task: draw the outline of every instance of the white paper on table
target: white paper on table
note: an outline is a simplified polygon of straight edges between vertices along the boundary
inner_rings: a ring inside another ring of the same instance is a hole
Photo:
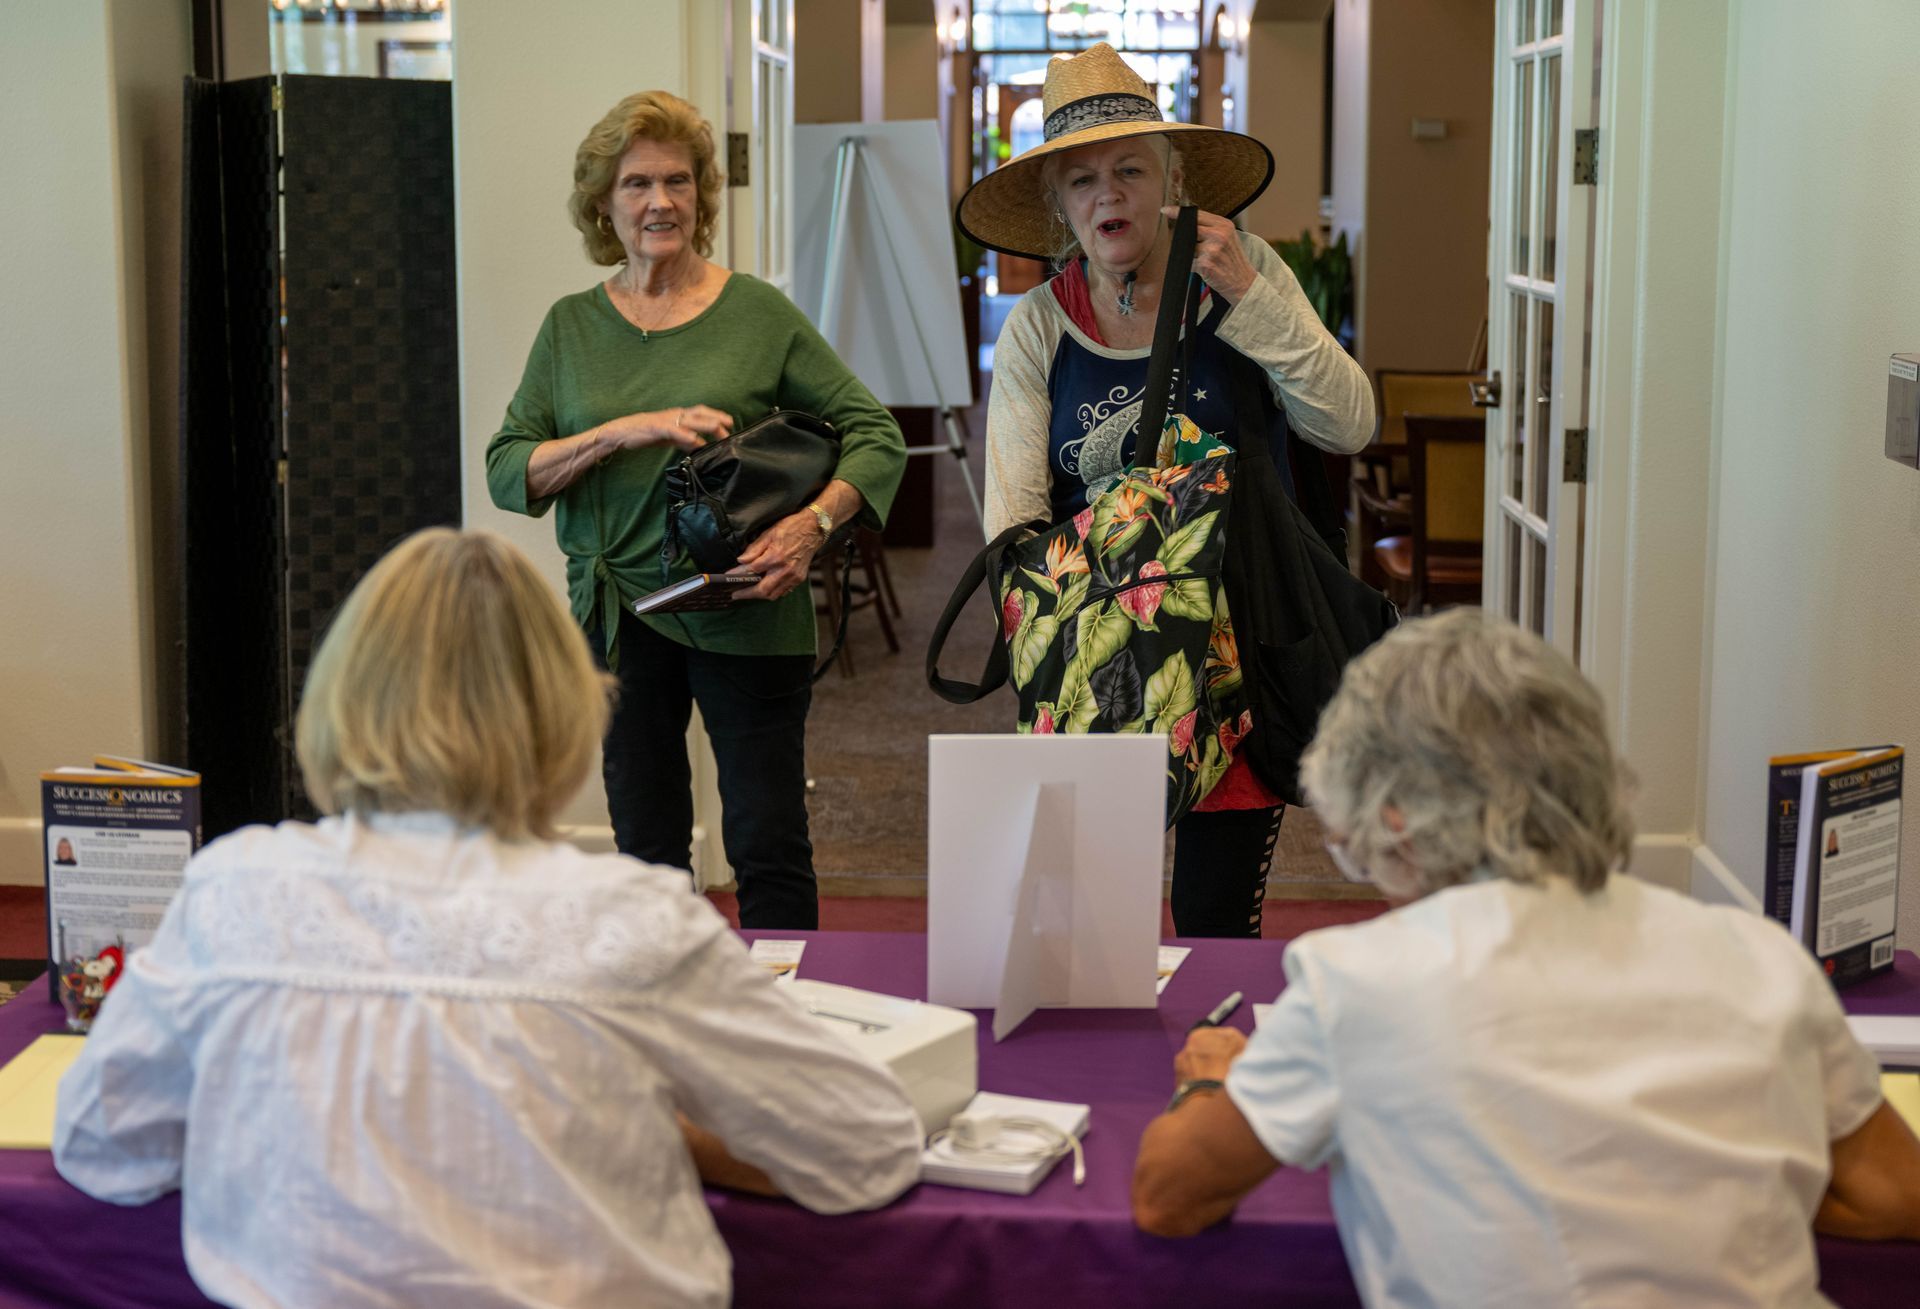
[[[797,971],[806,943],[799,940],[779,940],[763,939],[754,941],[750,948],[750,957],[773,974],[776,983],[791,982],[797,975]]]
[[[1158,948],[1156,994],[1164,993],[1174,974],[1192,951],[1190,947],[1162,946]]]
[[[1883,1063],[1906,1067],[1920,1066],[1920,1015],[1849,1015],[1846,1020],[1854,1038]]]

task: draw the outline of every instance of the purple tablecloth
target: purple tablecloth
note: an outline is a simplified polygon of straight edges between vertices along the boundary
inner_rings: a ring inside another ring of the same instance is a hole
[[[1283,1170],[1246,1200],[1232,1222],[1186,1242],[1141,1236],[1128,1219],[1128,1182],[1137,1138],[1169,1094],[1171,1058],[1190,1023],[1234,988],[1263,1001],[1280,990],[1282,942],[1198,942],[1154,1011],[1041,1011],[998,1046],[982,1025],[980,1079],[987,1090],[1094,1104],[1086,1187],[1077,1190],[1062,1166],[1029,1198],[923,1186],[878,1213],[823,1219],[787,1203],[714,1192],[710,1205],[735,1257],[736,1301],[742,1305],[896,1306],[909,1304],[1023,1306],[1158,1306],[1196,1299],[1304,1306],[1357,1306],[1329,1206],[1325,1174]],[[180,1249],[178,1196],[132,1210],[92,1202],[58,1178],[46,1153],[0,1151],[0,1304],[9,1309],[160,1309],[207,1304],[188,1279]],[[917,998],[925,993],[925,937],[905,934],[810,933],[801,971],[807,976]],[[1920,1246],[1823,1240],[1819,1242],[1825,1292],[1846,1309],[1909,1305],[1920,1274]],[[1920,1012],[1920,960],[1903,951],[1892,975],[1843,993],[1850,1012]],[[60,1030],[60,1011],[32,987],[0,1012],[0,1062],[43,1032]],[[1251,1027],[1250,1003],[1232,1021],[1245,1031]]]

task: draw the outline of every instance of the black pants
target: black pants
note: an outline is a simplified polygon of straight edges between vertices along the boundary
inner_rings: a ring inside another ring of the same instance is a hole
[[[1176,935],[1187,937],[1259,937],[1267,877],[1285,806],[1267,809],[1190,812],[1175,825],[1175,850],[1170,899]]]
[[[804,750],[805,722],[811,699],[810,655],[734,655],[697,651],[658,634],[624,611],[619,619],[618,697],[603,748],[603,775],[617,849],[644,861],[680,868],[690,867],[693,818],[690,766],[684,739],[696,702],[715,755],[723,811],[722,835],[727,858],[736,873],[742,927],[806,931],[818,928],[818,903],[806,807]],[[597,660],[602,656],[598,631],[588,634]]]

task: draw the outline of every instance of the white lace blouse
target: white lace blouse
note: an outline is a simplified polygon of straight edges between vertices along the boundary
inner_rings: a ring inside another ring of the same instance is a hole
[[[726,1305],[731,1268],[675,1122],[676,1108],[707,1127],[805,1207],[832,1213],[884,1205],[916,1180],[920,1130],[904,1091],[889,1073],[857,1057],[786,1000],[684,874],[551,843],[506,844],[434,814],[244,829],[198,855],[154,942],[134,956],[59,1094],[54,1158],[62,1175],[92,1196],[132,1205],[183,1188],[185,1253],[192,1276],[210,1297],[233,1306],[541,1306]]]

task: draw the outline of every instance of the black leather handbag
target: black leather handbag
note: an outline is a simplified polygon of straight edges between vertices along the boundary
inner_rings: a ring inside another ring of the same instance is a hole
[[[765,529],[816,500],[827,487],[839,463],[841,437],[827,420],[799,411],[776,410],[763,419],[726,438],[705,445],[665,471],[664,482],[669,500],[661,563],[663,585],[669,578],[672,563],[683,550],[702,572],[723,573],[738,565],[741,552]],[[841,579],[840,621],[832,649],[814,670],[812,680],[817,682],[832,665],[846,639],[853,550],[845,550]],[[834,538],[851,531],[855,516],[835,530]]]
[[[702,572],[722,573],[738,565],[740,554],[760,532],[817,499],[831,480],[840,458],[840,436],[827,421],[799,411],[778,410],[727,438],[708,443],[665,471],[664,483],[669,497],[664,553],[668,561],[684,550]]]

